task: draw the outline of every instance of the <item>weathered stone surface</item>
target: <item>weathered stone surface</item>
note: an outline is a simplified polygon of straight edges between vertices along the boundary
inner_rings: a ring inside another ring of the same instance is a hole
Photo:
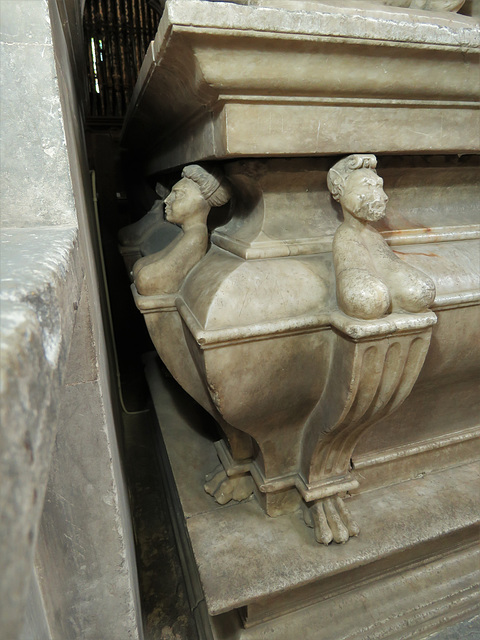
[[[393,311],[417,313],[426,311],[435,299],[435,286],[432,279],[400,259],[371,224],[384,218],[388,199],[383,187],[383,179],[378,176],[375,170],[377,161],[374,155],[352,155],[337,162],[329,171],[327,181],[332,197],[342,205],[343,221],[335,235],[332,249],[336,278],[336,295],[339,308],[349,316],[366,319],[382,317]]]
[[[66,332],[68,345],[74,317],[74,301],[78,306],[79,294],[79,284],[83,279],[78,252],[77,228],[46,228],[7,229],[2,232],[1,245],[2,274],[0,300],[23,303],[34,312],[40,321],[46,357],[50,363],[55,363],[61,355],[62,332]],[[66,330],[64,322],[70,323],[70,331]],[[69,298],[65,294],[71,290]]]
[[[112,461],[119,458],[118,446],[107,428],[99,381],[70,384],[63,388],[58,419],[58,429],[41,522],[36,559],[53,638],[75,638],[80,633],[85,640],[128,638],[139,638],[136,631],[137,617],[131,592],[134,587],[129,560],[126,556],[126,535],[123,526],[118,481]],[[76,359],[71,359],[70,369],[76,369]]]
[[[220,206],[226,204],[231,196],[231,185],[219,172],[211,173],[196,164],[184,168],[181,180],[173,187],[171,192],[165,200],[166,221],[181,226],[183,233],[164,249],[151,255],[140,258],[133,267],[133,275],[137,291],[142,295],[151,295],[172,293],[178,290],[186,276],[208,251],[208,236],[207,219],[211,206]]]
[[[75,366],[70,366],[66,369],[64,384],[69,385],[92,382],[98,380],[98,364],[96,354],[96,347],[94,339],[93,331],[91,310],[89,300],[88,289],[84,286],[76,314],[75,321],[75,330],[73,334],[69,352],[69,361],[75,363]]]
[[[28,597],[28,605],[23,626],[17,640],[50,640],[51,635],[45,611],[45,607],[36,572],[34,572],[30,581],[30,587]]]
[[[76,224],[73,197],[57,81],[49,14],[48,3],[42,0],[30,0],[20,4],[7,1],[2,3],[1,49],[2,73],[0,96],[3,123],[9,122],[1,128],[0,151],[2,158],[2,169],[0,179],[2,198],[1,214],[3,227],[23,227],[41,225],[51,225]],[[57,179],[59,175],[67,176],[62,182]]]
[[[462,7],[464,0],[367,0],[365,3],[360,0],[354,0],[353,3],[344,2],[346,7],[352,6],[361,7],[363,5],[367,7],[375,4],[406,8],[419,9],[431,11],[456,11]],[[311,11],[329,3],[322,0],[234,0],[240,4],[247,4],[264,7],[283,8],[293,10],[302,10]]]
[[[204,256],[205,237],[191,248],[188,272],[181,283],[174,265],[170,288],[159,268],[167,253],[143,257],[135,268],[133,293],[159,355],[180,385],[214,417],[225,437],[214,445],[222,468],[209,467],[205,489],[220,505],[247,499],[253,491],[264,512],[251,500],[226,509],[204,510],[201,498],[186,525],[193,545],[192,585],[198,571],[210,614],[241,613],[210,621],[215,638],[291,638],[295,628],[309,637],[393,637],[408,627],[420,637],[449,609],[460,617],[473,609],[475,579],[470,569],[475,525],[473,484],[478,482],[469,447],[478,433],[478,402],[473,390],[479,370],[479,302],[477,205],[471,191],[475,162],[465,172],[453,155],[479,151],[478,73],[479,29],[476,20],[406,9],[279,0],[242,4],[171,0],[141,70],[124,130],[124,144],[140,156],[147,174],[176,169],[184,163],[216,159],[238,159],[224,164],[234,192],[232,218],[212,235],[212,245]],[[190,475],[184,494],[186,514],[192,508],[191,487],[204,458],[185,432],[182,443],[170,443],[175,458],[172,492]],[[396,203],[392,219],[382,220],[387,198],[372,153],[403,154],[398,175],[391,164]],[[431,420],[426,409],[450,387],[464,400],[456,409],[456,419]],[[315,156],[328,154],[328,189],[343,208],[343,218],[318,180],[325,169]],[[168,394],[153,382],[157,412],[163,425]],[[314,539],[324,544],[351,542],[317,555],[305,546]],[[452,154],[444,160],[408,158],[408,154]],[[377,427],[369,450],[362,442],[368,429]],[[152,267],[148,284],[140,279],[141,270]],[[362,160],[352,173],[343,176],[346,165]],[[270,160],[270,156],[304,156],[300,159]],[[173,413],[177,439],[182,416]],[[313,533],[302,526],[299,509]],[[382,589],[388,594],[387,602],[379,602]],[[354,154],[340,161],[336,154]]]
[[[212,243],[242,258],[252,259],[328,253],[331,249],[334,235],[341,222],[341,211],[327,190],[327,173],[331,164],[324,158],[303,159],[257,159],[229,163],[226,168],[235,190],[236,196],[229,223],[215,229],[212,235]],[[387,217],[373,224],[388,241],[391,246],[433,242],[447,240],[473,240],[480,237],[477,202],[480,197],[479,167],[473,158],[449,159],[448,165],[442,158],[428,157],[382,158],[381,174],[389,200]],[[462,282],[457,281],[457,290],[463,290],[475,286],[474,279],[478,277],[469,269],[462,270]],[[461,243],[462,251],[457,250],[455,261],[462,265],[465,260],[463,253],[471,254],[466,243]],[[151,254],[156,249],[152,241],[145,249]],[[454,208],[455,218],[450,214]]]
[[[11,44],[15,43],[49,45],[52,46],[52,38],[50,24],[50,20],[47,0],[25,0],[20,4],[14,0],[2,0],[2,10],[0,32],[2,42]]]
[[[116,438],[111,388],[106,364],[97,364],[107,360],[88,219],[94,209],[76,88],[79,84],[72,69],[78,49],[70,40],[76,28],[81,50],[81,2],[62,3],[60,18],[56,2],[29,0],[19,3],[4,1],[1,8],[2,85],[0,95],[2,115],[0,152],[2,156],[0,209],[2,217],[1,275],[0,462],[0,616],[2,637],[51,640],[83,637],[83,630],[97,640],[96,626],[102,638],[141,637],[132,533]],[[58,464],[50,475],[56,495],[74,489],[76,526],[86,531],[79,548],[60,508],[48,510],[58,515],[55,529],[44,545],[48,552],[37,556],[37,573],[33,567],[39,525],[52,458],[61,402],[68,401],[63,383],[75,384],[79,419],[84,413],[83,401],[91,411],[89,423],[75,430],[76,421],[63,413],[64,428],[76,431],[58,444]],[[85,479],[79,474],[76,486],[71,486],[72,436],[80,460],[88,449],[101,505],[89,512]],[[40,568],[53,576],[42,589],[57,603],[54,620],[40,595],[37,580]],[[91,532],[97,525],[111,546],[103,553]],[[95,314],[80,303],[80,291],[86,281]],[[74,575],[58,570],[64,553],[78,570]],[[68,351],[73,359],[72,371],[65,377]],[[90,595],[96,584],[101,586],[102,598]],[[75,595],[73,604],[68,598],[66,580]],[[77,339],[70,349],[75,320]],[[77,57],[77,65],[83,66],[83,54]],[[77,564],[83,556],[85,571]]]
[[[0,304],[2,308],[1,323],[2,349],[1,386],[0,475],[2,479],[0,486],[2,529],[0,600],[2,611],[1,616],[7,636],[14,637],[21,621],[31,572],[38,528],[54,438],[59,396],[75,317],[75,307],[78,303],[82,278],[79,259],[76,229],[9,229],[2,234]]]
[[[413,239],[409,234],[427,201],[413,211],[398,197],[396,215],[404,229],[396,229],[383,220],[387,200],[373,155],[353,155],[335,164],[328,175],[329,188],[342,205],[345,221],[336,230],[331,253],[328,242],[337,220],[335,209],[322,199],[322,210],[315,211],[315,178],[326,180],[322,171],[315,172],[316,161],[233,162],[229,169],[236,203],[232,220],[213,234],[213,246],[180,283],[173,276],[170,290],[160,278],[158,282],[168,294],[142,295],[133,287],[137,305],[143,313],[155,347],[177,381],[217,420],[229,445],[217,444],[217,452],[226,473],[213,473],[204,488],[222,503],[247,497],[253,489],[268,514],[274,516],[304,507],[306,524],[314,525],[319,543],[344,542],[359,531],[342,501],[347,491],[361,493],[362,472],[355,472],[355,447],[363,453],[362,468],[381,466],[382,455],[391,463],[400,455],[406,459],[397,480],[416,477],[424,463],[430,471],[448,466],[447,457],[455,452],[457,464],[470,459],[467,442],[478,432],[476,416],[478,404],[472,391],[478,363],[477,345],[479,285],[477,269],[478,226],[445,217],[436,229],[420,227]],[[457,422],[446,419],[431,421],[427,409],[436,394],[429,388],[414,396],[404,412],[402,406],[421,374],[425,382],[456,374],[462,377],[462,385],[455,390],[467,399],[457,410]],[[141,259],[133,269],[136,285],[143,265],[162,266],[164,251]],[[412,242],[396,251],[372,225],[381,223],[398,243]],[[471,177],[461,169],[451,189],[462,194]],[[374,449],[367,450],[362,443],[366,433],[377,424],[378,441],[369,439]],[[370,488],[382,479],[389,485],[388,471],[382,474],[370,469]],[[170,216],[183,206],[196,206],[187,196],[177,204],[176,195]],[[295,246],[295,225],[302,231],[311,227],[310,238],[300,234]],[[462,335],[451,338],[456,320],[463,323]],[[442,326],[436,334],[437,317],[430,307],[442,314]],[[411,411],[419,417],[420,424],[412,429]],[[432,244],[427,250],[420,243],[431,234]],[[467,187],[465,198],[472,207],[471,193]],[[429,366],[421,370],[431,347]],[[371,301],[377,289],[384,298]],[[434,453],[444,447],[445,456]],[[435,165],[428,175],[437,174]]]

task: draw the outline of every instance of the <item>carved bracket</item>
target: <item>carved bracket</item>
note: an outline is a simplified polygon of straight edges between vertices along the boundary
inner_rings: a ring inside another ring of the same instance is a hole
[[[352,452],[359,439],[367,428],[399,407],[409,394],[421,370],[430,344],[432,325],[436,323],[436,316],[432,311],[422,314],[407,316],[400,314],[393,314],[388,317],[388,324],[393,325],[391,335],[379,333],[386,328],[384,320],[360,323],[351,320],[347,323],[339,314],[333,326],[337,329],[336,343],[328,380],[321,398],[310,419],[305,432],[304,454],[311,459],[305,472],[310,484],[327,477],[342,476],[348,472]],[[312,441],[312,437],[318,438],[311,456],[307,453],[308,446]]]
[[[400,406],[410,393],[423,365],[430,344],[432,328],[437,319],[433,311],[422,314],[411,315],[393,314],[384,320],[358,323],[339,314],[333,326],[337,329],[336,343],[328,380],[321,397],[304,430],[303,457],[303,471],[306,478],[310,500],[324,497],[326,487],[330,495],[338,495],[345,491],[346,484],[354,479],[351,464],[352,454],[359,440],[374,423],[387,416]],[[384,335],[386,320],[394,326],[390,334]],[[328,526],[323,522],[322,531]]]

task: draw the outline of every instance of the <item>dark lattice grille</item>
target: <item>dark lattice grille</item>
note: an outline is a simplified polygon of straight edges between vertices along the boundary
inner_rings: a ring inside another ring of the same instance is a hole
[[[161,9],[159,2],[147,4],[147,0],[87,0],[84,12],[84,26],[88,71],[89,99],[89,117],[124,117],[144,55],[157,30]],[[155,11],[149,4],[153,4],[159,8]]]

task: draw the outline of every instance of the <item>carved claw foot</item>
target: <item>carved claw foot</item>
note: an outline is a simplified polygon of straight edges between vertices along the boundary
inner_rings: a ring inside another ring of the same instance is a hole
[[[214,497],[217,503],[223,505],[231,501],[241,501],[248,498],[252,495],[254,488],[253,480],[249,473],[228,477],[222,465],[219,465],[215,470],[206,476],[206,482],[204,486],[205,491],[210,495]]]
[[[333,540],[337,543],[346,543],[350,537],[359,535],[359,528],[356,522],[352,518],[343,501],[340,497],[336,496],[317,501],[310,506],[304,508],[304,519],[307,525],[314,528],[315,535],[317,542],[327,545]]]

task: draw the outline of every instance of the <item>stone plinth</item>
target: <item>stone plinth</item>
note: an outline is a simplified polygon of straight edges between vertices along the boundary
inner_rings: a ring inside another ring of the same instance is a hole
[[[271,636],[278,640],[291,640],[300,629],[304,638],[314,640],[399,637],[418,638],[476,612],[478,596],[477,555],[479,478],[477,464],[457,467],[384,489],[368,492],[362,496],[362,507],[357,497],[348,500],[350,512],[360,520],[364,507],[373,514],[359,536],[344,546],[332,548],[317,545],[312,530],[306,528],[298,513],[270,519],[254,500],[223,506],[214,503],[201,489],[203,476],[216,462],[211,440],[205,434],[205,417],[172,381],[163,379],[153,354],[147,362],[147,373],[161,431],[162,453],[178,539],[183,552],[184,568],[189,578],[190,596],[198,624],[207,636],[219,640],[256,640]]]

